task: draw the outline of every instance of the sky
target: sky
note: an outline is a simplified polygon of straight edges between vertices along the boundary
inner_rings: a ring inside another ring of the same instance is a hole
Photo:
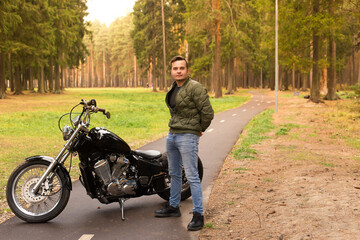
[[[101,23],[105,23],[108,27],[117,17],[125,16],[128,13],[133,11],[133,7],[136,0],[87,0],[88,12],[88,16],[84,19],[91,21],[98,19]]]

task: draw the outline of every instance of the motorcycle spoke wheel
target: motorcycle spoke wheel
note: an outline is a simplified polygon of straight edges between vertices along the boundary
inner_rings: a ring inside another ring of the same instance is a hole
[[[39,193],[35,195],[31,191],[42,175],[46,171],[47,166],[41,165],[31,165],[23,170],[17,177],[13,183],[13,187],[14,191],[12,191],[14,201],[18,209],[24,213],[31,216],[40,216],[52,211],[57,205],[60,202],[62,187],[58,174],[55,175],[50,183],[47,179],[45,185],[40,188]]]
[[[59,170],[51,173],[51,178],[47,178],[44,183],[40,187],[39,192],[33,195],[32,190],[46,170],[50,163],[44,160],[38,159],[39,160],[27,161],[18,166],[13,172],[9,178],[7,185],[6,194],[8,205],[16,216],[25,221],[35,223],[46,222],[58,216],[63,210],[67,204],[70,196],[70,191],[71,187],[68,186],[68,177],[63,171]]]

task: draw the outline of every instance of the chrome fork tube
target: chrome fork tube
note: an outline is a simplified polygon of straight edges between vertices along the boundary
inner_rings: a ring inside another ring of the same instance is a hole
[[[39,190],[41,185],[45,180],[46,178],[51,172],[58,163],[60,163],[62,164],[67,158],[70,154],[70,151],[68,151],[69,148],[76,136],[79,131],[84,128],[83,124],[81,122],[76,129],[73,134],[70,138],[66,143],[55,159],[49,166],[31,191],[33,194],[37,194],[37,193]]]

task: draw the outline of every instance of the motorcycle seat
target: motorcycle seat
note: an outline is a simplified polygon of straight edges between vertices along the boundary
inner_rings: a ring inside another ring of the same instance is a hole
[[[159,151],[153,150],[135,150],[134,152],[140,156],[150,160],[160,158],[162,155],[163,154]]]

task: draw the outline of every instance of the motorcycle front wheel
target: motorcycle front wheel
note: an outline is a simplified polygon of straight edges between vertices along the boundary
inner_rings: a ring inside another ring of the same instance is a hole
[[[8,205],[16,216],[25,221],[33,223],[46,222],[58,216],[64,209],[69,199],[70,193],[70,189],[66,185],[66,177],[62,171],[56,171],[51,179],[47,179],[40,188],[37,194],[33,194],[31,191],[48,167],[50,163],[42,160],[37,160],[33,161],[26,161],[15,169],[8,180],[6,192]]]
[[[185,174],[184,167],[182,167],[182,182],[181,197],[181,201],[183,201],[187,199],[191,196],[191,192],[189,183],[188,182]],[[165,178],[166,189],[164,191],[157,193],[161,198],[167,201],[169,200],[170,196],[171,178],[169,174],[167,174],[167,175]],[[198,159],[198,170],[200,181],[202,181],[203,175],[203,166],[201,161],[199,157]],[[161,161],[167,161],[167,156],[165,152],[164,158],[166,158]]]

